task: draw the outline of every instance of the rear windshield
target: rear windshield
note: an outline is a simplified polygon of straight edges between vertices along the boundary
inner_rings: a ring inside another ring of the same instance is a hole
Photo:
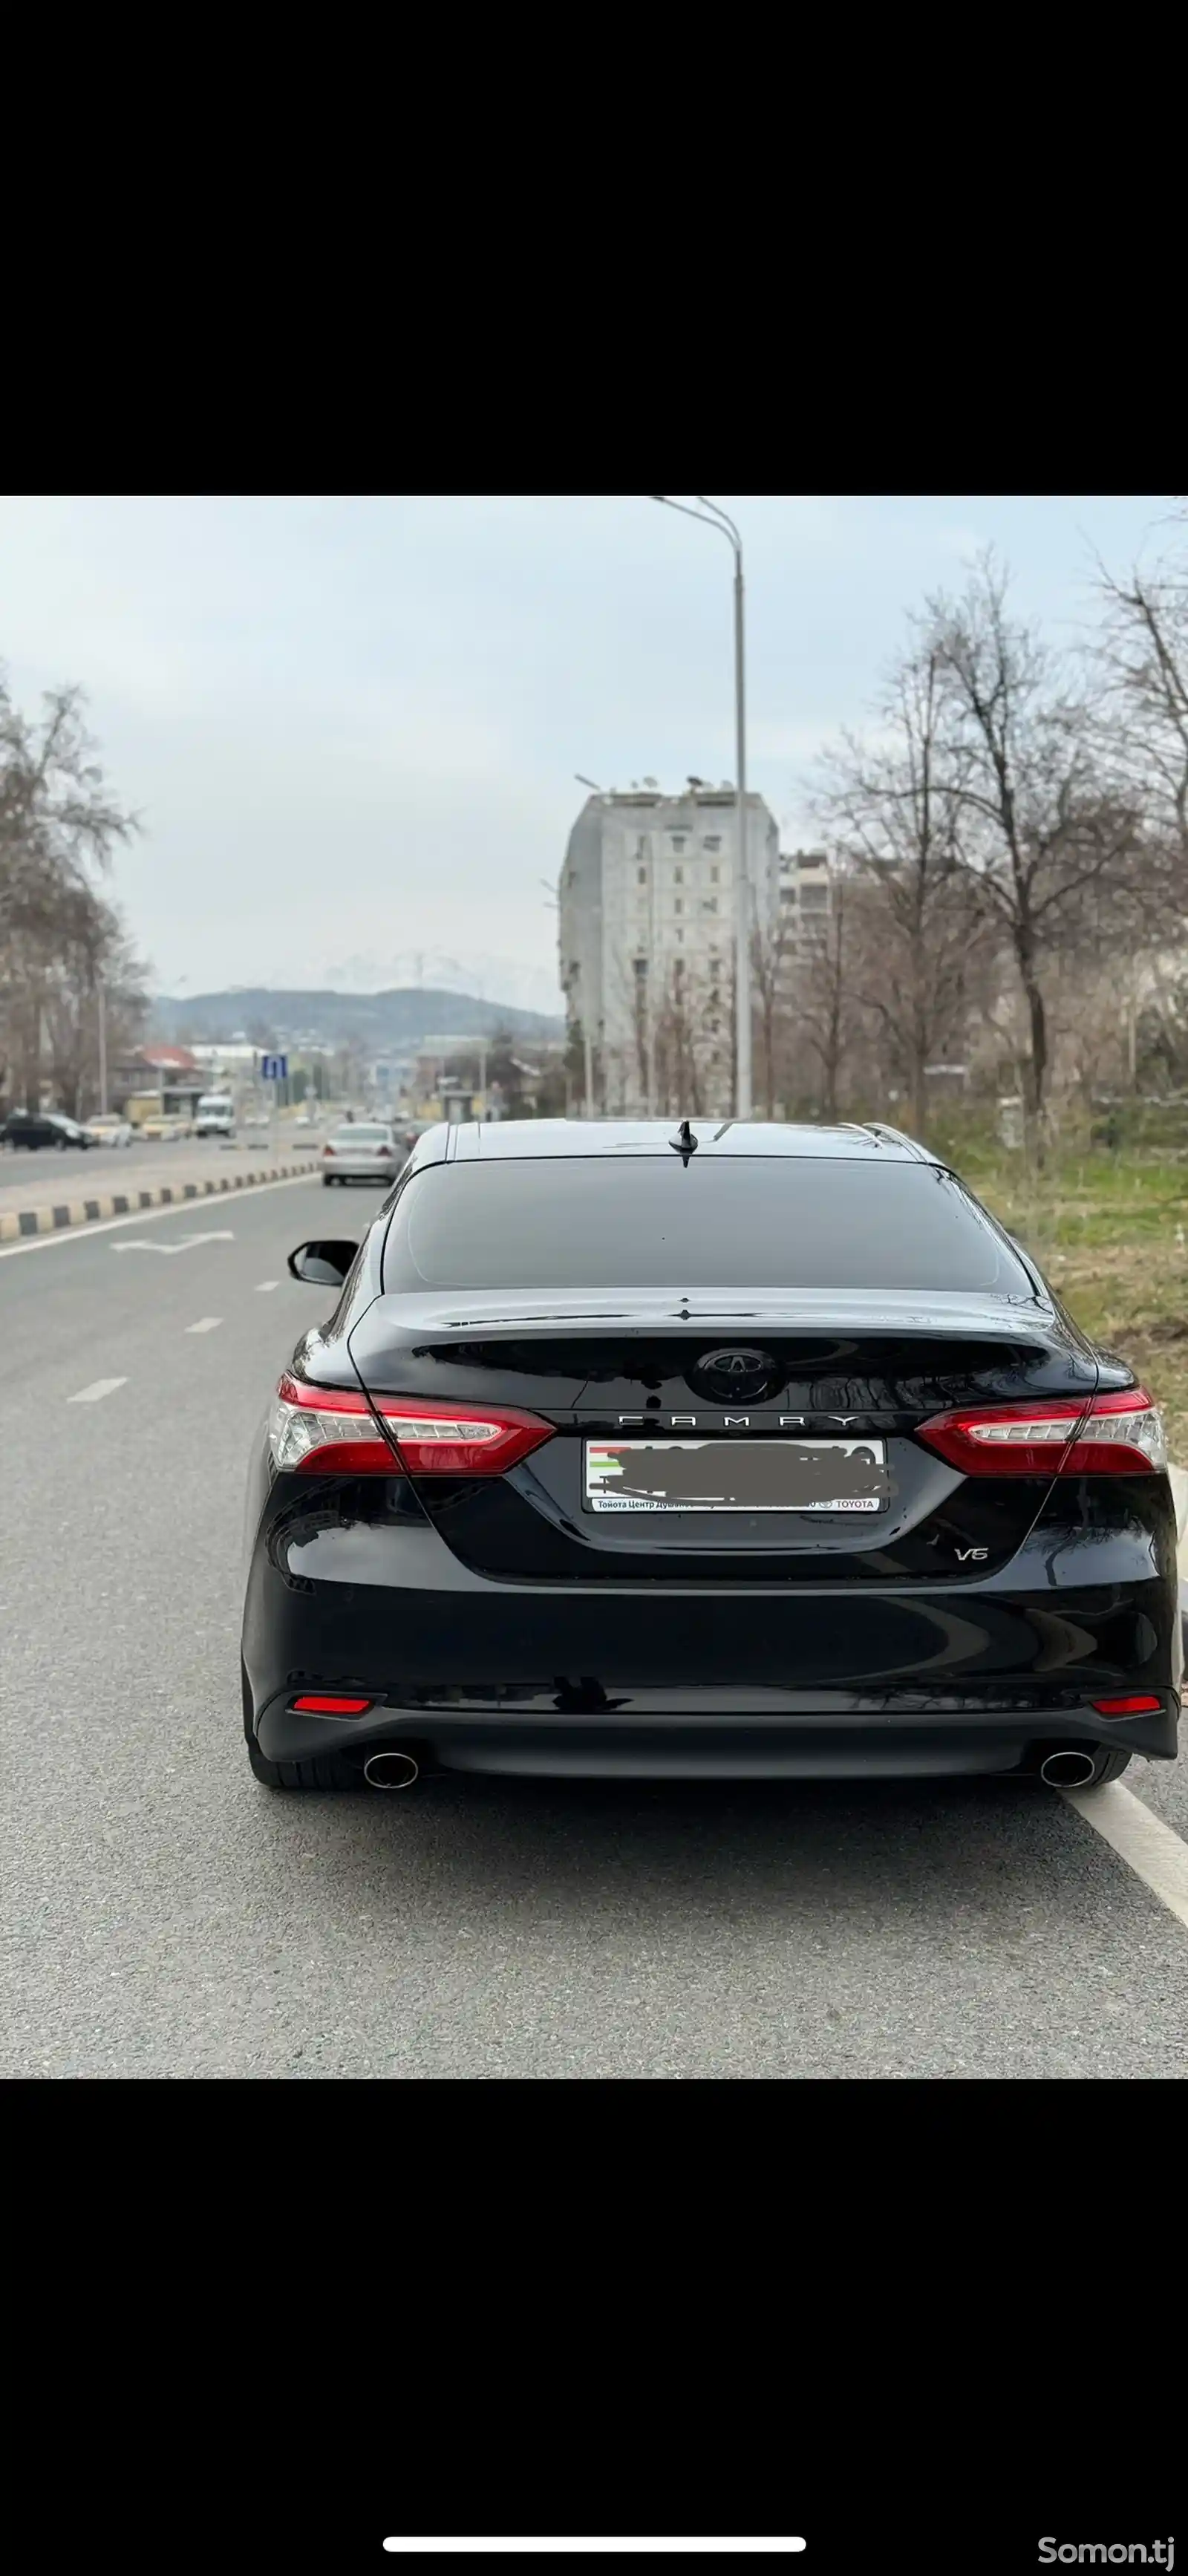
[[[391,1131],[387,1127],[358,1124],[354,1124],[338,1132],[333,1141],[345,1147],[357,1142],[373,1144],[389,1141]]]
[[[934,1167],[775,1157],[683,1165],[674,1158],[621,1163],[591,1158],[431,1167],[413,1178],[397,1203],[383,1258],[386,1290],[706,1288],[978,1291],[1029,1298],[1032,1285],[1010,1249],[956,1180]]]

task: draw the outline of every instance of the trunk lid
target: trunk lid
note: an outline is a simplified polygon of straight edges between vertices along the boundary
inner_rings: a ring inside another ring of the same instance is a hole
[[[443,1538],[468,1566],[499,1580],[544,1582],[711,1583],[970,1580],[1005,1565],[1027,1536],[1055,1480],[1048,1476],[965,1478],[913,1438],[919,1423],[957,1406],[1060,1395],[1092,1400],[1097,1364],[1074,1327],[1045,1301],[916,1292],[673,1295],[635,1289],[594,1298],[497,1292],[380,1296],[350,1333],[350,1356],[370,1393],[513,1405],[549,1421],[555,1436],[504,1477],[416,1478],[417,1496]],[[587,1490],[586,1445],[628,1440],[660,1443],[810,1443],[870,1441],[882,1459],[878,1510],[592,1511]]]

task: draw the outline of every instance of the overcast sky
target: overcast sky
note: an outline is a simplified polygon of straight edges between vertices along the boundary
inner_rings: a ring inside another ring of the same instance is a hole
[[[232,983],[382,985],[425,977],[536,1007],[557,1008],[554,921],[540,879],[555,880],[582,795],[573,773],[621,788],[648,773],[674,789],[692,772],[716,780],[734,776],[730,556],[724,540],[648,500],[634,498],[17,498],[0,500],[0,659],[25,706],[59,680],[83,684],[113,784],[144,817],[144,838],[119,862],[116,889],[161,990],[193,992]],[[992,541],[1013,568],[1018,604],[1070,641],[1090,612],[1093,545],[1116,567],[1143,547],[1167,505],[1158,498],[721,498],[740,523],[747,551],[750,771],[792,844],[805,834],[803,779],[820,744],[862,716],[911,607],[931,588],[960,586],[967,558]]]

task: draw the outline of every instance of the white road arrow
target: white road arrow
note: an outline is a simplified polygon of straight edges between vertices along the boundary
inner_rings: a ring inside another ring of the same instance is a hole
[[[170,1242],[145,1239],[122,1240],[109,1246],[114,1253],[124,1253],[133,1250],[141,1250],[159,1254],[168,1257],[206,1243],[235,1240],[232,1230],[220,1230],[214,1232],[192,1235]]]

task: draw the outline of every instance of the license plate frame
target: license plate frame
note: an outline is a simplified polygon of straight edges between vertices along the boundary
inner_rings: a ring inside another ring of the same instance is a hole
[[[583,1448],[582,1507],[593,1514],[620,1517],[650,1514],[709,1517],[759,1513],[799,1517],[868,1517],[888,1510],[890,1499],[885,1439],[864,1437],[811,1439],[782,1435],[765,1439],[586,1439]],[[630,1467],[627,1487],[620,1484],[625,1460],[647,1455],[658,1471],[664,1460],[683,1460],[669,1478],[648,1489],[643,1471]],[[840,1481],[851,1491],[821,1493],[821,1479],[828,1479],[839,1452],[847,1464]],[[699,1454],[699,1466],[684,1466],[691,1453]],[[780,1492],[781,1470],[786,1470],[786,1491]]]

